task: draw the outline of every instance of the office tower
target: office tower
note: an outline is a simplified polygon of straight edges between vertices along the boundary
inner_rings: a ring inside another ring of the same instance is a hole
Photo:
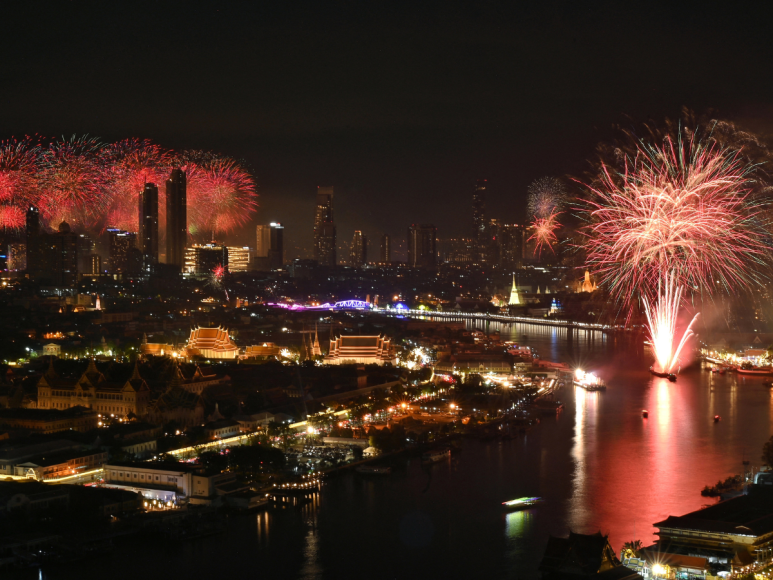
[[[32,237],[35,241],[35,253],[27,255],[33,260],[33,268],[28,270],[33,278],[43,285],[49,285],[59,287],[72,287],[77,285],[78,265],[78,236],[70,230],[68,222],[62,222],[59,226],[58,231],[50,234],[42,233]]]
[[[8,270],[22,271],[26,270],[27,260],[26,247],[26,243],[10,243],[8,251]]]
[[[381,239],[380,258],[380,263],[385,264],[389,264],[391,261],[391,253],[390,236],[387,234],[383,234]]]
[[[333,208],[333,203],[334,187],[318,187],[316,205],[314,228],[314,258],[321,265],[336,266],[336,228],[334,223]]]
[[[257,225],[256,232],[256,247],[255,256],[259,258],[268,258],[271,241],[271,231],[270,225]]]
[[[92,275],[97,275],[101,274],[102,267],[101,264],[101,256],[97,254],[90,254],[90,266],[89,270]]]
[[[487,184],[487,180],[483,179],[478,179],[473,192],[472,210],[473,230],[473,239],[481,248],[485,248],[486,229],[485,216],[485,203]]]
[[[250,270],[253,256],[252,250],[248,247],[227,247],[228,263],[228,270],[231,272],[245,272]]]
[[[424,224],[420,225],[413,224],[408,229],[408,265],[414,267],[421,267],[432,268],[436,266],[437,246],[437,228],[433,225],[428,225]]]
[[[78,272],[91,272],[91,255],[95,253],[96,247],[95,241],[88,234],[79,234],[78,238]]]
[[[486,244],[484,249],[485,253],[485,261],[490,264],[499,264],[500,248],[500,225],[499,220],[493,218],[488,221],[485,234]]]
[[[38,208],[34,206],[30,206],[26,213],[26,259],[27,269],[33,274],[39,266],[36,262],[36,258],[38,253],[38,240],[40,232],[40,221]]]
[[[360,230],[355,230],[350,250],[350,265],[353,267],[360,267],[367,264],[367,237],[363,235]]]
[[[114,228],[108,228],[108,232],[110,241],[109,253],[110,273],[117,277],[119,275],[124,276],[139,275],[142,270],[142,255],[137,245],[137,234],[134,232],[128,232]]]
[[[506,268],[510,268],[519,269],[523,267],[524,249],[524,226],[516,224],[504,224],[499,226],[499,236],[500,259],[499,263]]]
[[[477,244],[470,238],[453,238],[441,241],[441,254],[446,263],[460,263],[471,264],[475,262],[477,258]]]
[[[273,221],[270,225],[270,247],[268,256],[269,258],[269,264],[271,269],[281,269],[284,264],[284,252],[283,239],[284,227],[279,223]]]
[[[229,269],[229,253],[227,248],[217,244],[211,243],[201,245],[197,244],[187,247],[185,251],[184,266],[184,272],[192,274],[209,274],[219,266],[222,266],[227,272]]]
[[[158,263],[158,187],[152,183],[146,183],[140,195],[139,202],[139,226],[138,237],[139,249],[143,258],[143,271],[147,273],[152,271]]]
[[[166,182],[166,201],[167,211],[166,215],[167,225],[167,248],[166,259],[167,263],[182,269],[184,262],[188,234],[187,219],[187,188],[186,175],[183,170],[177,168],[172,171],[170,178]]]

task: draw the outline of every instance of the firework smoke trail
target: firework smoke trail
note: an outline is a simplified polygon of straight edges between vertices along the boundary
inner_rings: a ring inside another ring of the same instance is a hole
[[[737,152],[713,144],[706,146],[699,142],[676,140],[666,137],[660,146],[640,144],[635,157],[625,157],[623,171],[617,174],[604,164],[597,185],[589,186],[592,196],[585,208],[590,222],[584,230],[588,264],[614,297],[627,304],[635,298],[639,289],[654,288],[668,272],[672,273],[678,286],[697,290],[712,295],[718,283],[726,291],[740,286],[747,288],[759,279],[750,265],[769,263],[764,203],[751,197],[754,166],[744,161]]]
[[[682,298],[682,288],[677,286],[673,274],[666,274],[665,281],[659,284],[657,302],[652,306],[649,299],[645,297],[643,302],[652,344],[657,362],[661,372],[670,373],[679,362],[680,353],[687,341],[693,334],[692,327],[700,314],[695,315],[685,331],[679,344],[674,348],[677,320]]]
[[[559,212],[565,204],[568,198],[566,190],[562,182],[558,179],[554,177],[543,177],[532,182],[527,189],[528,195],[528,206],[530,215],[536,218],[547,219],[553,212]]]
[[[555,231],[560,228],[560,224],[556,221],[559,214],[551,212],[547,218],[535,218],[531,225],[534,229],[534,234],[527,239],[527,241],[535,240],[534,255],[541,257],[542,248],[546,246],[555,254],[553,248],[553,244],[557,242],[557,238]]]

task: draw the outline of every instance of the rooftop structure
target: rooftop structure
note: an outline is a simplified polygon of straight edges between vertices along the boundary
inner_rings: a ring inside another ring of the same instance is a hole
[[[214,328],[203,328],[199,327],[192,330],[188,341],[187,350],[189,356],[202,356],[206,358],[223,359],[235,359],[238,355],[239,348],[232,341],[227,330],[220,327]]]
[[[329,353],[323,361],[327,364],[374,364],[383,365],[388,363],[397,364],[397,358],[393,349],[390,339],[377,335],[372,336],[341,336],[331,339]]]

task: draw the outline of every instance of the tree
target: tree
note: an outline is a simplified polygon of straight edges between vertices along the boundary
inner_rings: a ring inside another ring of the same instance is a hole
[[[625,542],[623,546],[623,558],[639,557],[639,552],[642,548],[642,544],[640,540]]]
[[[767,466],[773,467],[773,436],[764,444],[763,448],[762,459]]]

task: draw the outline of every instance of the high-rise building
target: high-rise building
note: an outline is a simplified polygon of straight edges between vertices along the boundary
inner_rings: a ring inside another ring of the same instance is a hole
[[[229,253],[227,248],[217,244],[211,243],[209,244],[195,245],[187,247],[185,253],[184,268],[184,272],[194,274],[208,274],[221,265],[226,271],[229,269]]]
[[[26,270],[27,262],[26,247],[26,243],[10,243],[8,251],[8,270],[22,271]]]
[[[321,265],[336,266],[336,228],[334,223],[333,208],[333,203],[334,187],[318,187],[316,200],[316,204],[314,228],[314,258]]]
[[[166,262],[182,270],[184,264],[188,233],[187,220],[187,184],[185,171],[175,167],[166,183],[166,195],[167,245]]]
[[[383,234],[381,239],[380,256],[380,263],[387,264],[391,263],[391,249],[390,236],[387,234]]]
[[[231,272],[245,272],[250,270],[252,261],[253,253],[249,247],[227,247],[228,261],[228,270]]]
[[[355,230],[350,250],[350,265],[353,267],[360,267],[367,264],[367,237],[359,230]]]
[[[151,272],[158,263],[158,255],[159,251],[158,244],[158,187],[152,183],[146,183],[140,195],[139,202],[139,227],[138,238],[139,248],[142,254],[143,260],[143,271],[147,272]]]
[[[142,254],[138,247],[136,232],[129,232],[115,228],[107,228],[110,242],[109,249],[109,272],[115,276],[130,276],[139,275],[142,270]]]
[[[26,262],[27,268],[33,275],[39,266],[37,263],[38,247],[38,241],[40,233],[40,221],[38,208],[34,206],[30,206],[26,213]]]
[[[473,231],[473,240],[482,248],[486,247],[485,203],[487,184],[487,180],[483,179],[478,179],[473,192],[472,209]]]
[[[270,225],[262,225],[257,225],[256,232],[256,245],[255,256],[259,258],[268,258],[271,245],[271,230]]]
[[[269,258],[269,264],[271,269],[281,269],[284,264],[284,248],[283,239],[284,227],[279,223],[273,221],[270,225],[270,244],[268,256]]]
[[[524,226],[516,224],[503,224],[498,227],[499,232],[498,236],[499,240],[499,263],[506,268],[510,268],[519,269],[523,267],[524,249]]]
[[[414,267],[421,267],[432,268],[436,266],[437,260],[437,228],[433,225],[424,224],[420,225],[414,224],[408,228],[408,265]]]
[[[79,234],[78,238],[78,272],[91,272],[91,255],[95,253],[96,249],[95,240],[86,234]]]
[[[34,277],[44,284],[48,284],[59,287],[72,287],[77,285],[78,277],[78,235],[72,232],[68,223],[63,221],[59,226],[56,233],[38,235],[37,240],[36,260],[39,267]]]
[[[101,256],[97,254],[91,254],[90,259],[90,266],[89,270],[92,275],[98,275],[102,273],[102,263]]]

